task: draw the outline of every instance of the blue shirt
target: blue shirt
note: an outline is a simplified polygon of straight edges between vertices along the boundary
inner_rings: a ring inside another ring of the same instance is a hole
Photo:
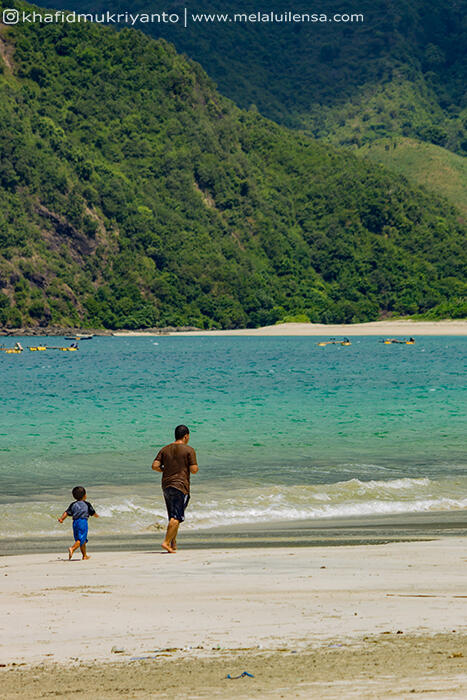
[[[67,515],[72,516],[74,521],[78,519],[83,518],[87,519],[96,513],[93,507],[89,502],[85,501],[76,501],[71,503],[66,511]]]

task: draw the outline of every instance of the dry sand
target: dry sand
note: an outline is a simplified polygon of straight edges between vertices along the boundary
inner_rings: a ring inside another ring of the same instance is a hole
[[[0,561],[1,594],[0,603],[1,626],[2,698],[72,697],[197,698],[411,698],[420,693],[429,698],[467,698],[467,539],[446,537],[432,541],[334,547],[188,550],[171,555],[157,551],[95,553],[89,561],[67,561],[66,555],[40,554],[3,557]],[[226,679],[227,674],[238,675],[247,670],[255,678]]]
[[[355,324],[340,324],[284,323],[260,328],[228,330],[192,331],[180,331],[168,333],[168,335],[179,336],[198,336],[202,335],[215,336],[317,336],[321,337],[348,336],[370,336],[393,337],[454,335],[463,336],[467,335],[467,320],[417,321],[403,320],[383,321]],[[113,336],[132,337],[160,335],[154,331],[124,331],[114,331]]]
[[[253,329],[246,329],[215,331],[192,331],[172,333],[170,335],[210,335],[217,336],[222,335],[233,336],[237,335],[260,336],[322,336],[327,337],[340,336],[375,336],[392,337],[426,335],[467,335],[467,320],[420,321],[406,320],[395,320],[393,321],[381,321],[357,324],[338,324],[334,325],[303,323],[287,323]]]

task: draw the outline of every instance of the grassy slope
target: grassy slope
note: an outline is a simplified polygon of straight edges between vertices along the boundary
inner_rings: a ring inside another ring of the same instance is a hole
[[[360,155],[381,163],[392,170],[400,173],[411,181],[447,198],[463,215],[467,218],[467,163],[465,159],[438,146],[417,141],[413,139],[397,137],[378,140],[364,146],[357,151]]]

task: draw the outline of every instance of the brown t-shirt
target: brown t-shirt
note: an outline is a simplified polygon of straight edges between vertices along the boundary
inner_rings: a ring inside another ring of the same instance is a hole
[[[197,464],[197,460],[195,450],[190,446],[180,443],[171,443],[160,450],[155,459],[160,462],[163,468],[162,485],[163,489],[170,487],[177,488],[185,494],[189,494],[190,490],[190,466]]]

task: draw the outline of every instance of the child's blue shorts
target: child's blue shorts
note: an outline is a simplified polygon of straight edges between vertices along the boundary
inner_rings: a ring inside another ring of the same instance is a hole
[[[81,545],[85,544],[88,540],[87,541],[88,529],[88,520],[85,518],[79,518],[73,521],[73,532],[75,541],[79,541]]]

